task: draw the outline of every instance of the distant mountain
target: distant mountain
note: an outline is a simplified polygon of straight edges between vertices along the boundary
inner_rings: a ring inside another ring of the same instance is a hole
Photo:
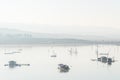
[[[79,39],[76,37],[72,35],[70,36],[71,35],[58,34],[54,34],[40,33],[35,33],[23,31],[12,29],[0,29],[0,44],[73,44],[77,43],[75,44],[80,43],[87,43],[90,41]]]
[[[87,35],[75,35],[61,34],[57,34],[41,33],[35,33],[23,31],[18,30],[14,29],[9,29],[1,28],[0,31],[0,44],[79,44],[88,43],[86,44],[91,43],[106,43],[110,42],[115,43],[117,42],[118,44],[119,40],[118,41],[113,38],[101,36]]]
[[[23,31],[18,30],[14,29],[10,29],[2,28],[0,30],[0,38],[4,39],[7,38],[7,39],[10,38],[46,38],[59,39],[80,39],[80,36],[73,35],[61,34],[57,34],[43,33],[35,33]]]

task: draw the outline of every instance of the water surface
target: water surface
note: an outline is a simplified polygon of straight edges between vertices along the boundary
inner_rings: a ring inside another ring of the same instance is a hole
[[[92,61],[90,60],[96,58],[96,45],[82,46],[34,46],[31,45],[27,46],[15,46],[11,45],[3,46],[4,45],[0,46],[0,80],[120,80],[120,70],[119,72],[120,65],[120,61],[119,63],[120,57],[120,50],[119,52],[120,47],[119,46],[111,45],[99,45],[99,47],[98,49],[100,53],[103,52],[109,52],[109,56],[112,57],[113,57],[118,61],[114,63],[111,64],[113,65],[107,65],[107,64],[95,61]],[[20,66],[22,67],[9,68],[8,66],[4,66],[4,64],[7,64],[9,60],[13,60],[15,61],[19,64],[30,64],[30,66]],[[69,65],[70,69],[68,72],[62,73],[58,70],[58,64],[60,64],[60,63]],[[19,51],[20,49],[20,53],[9,54],[5,54],[3,53],[15,51]],[[51,55],[55,55],[58,57],[51,57]],[[70,51],[72,48],[73,52],[71,54]],[[75,52],[76,51],[78,52]]]

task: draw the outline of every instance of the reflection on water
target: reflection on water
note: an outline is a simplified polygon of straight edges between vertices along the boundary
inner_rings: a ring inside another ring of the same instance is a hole
[[[68,51],[72,57],[72,55],[77,55],[78,53],[78,51],[76,47],[74,48],[70,48]]]
[[[9,52],[5,49],[5,53],[3,54],[12,54],[21,53],[22,49],[18,49],[17,51],[13,51]]]
[[[38,46],[18,46],[10,45],[8,46],[0,46],[0,66],[0,72],[1,76],[0,79],[3,80],[34,80],[32,79],[39,80],[109,80],[120,80],[120,75],[119,77],[120,72],[119,69],[120,65],[119,61],[120,55],[119,56],[120,51],[119,50],[120,46],[110,45],[99,45],[99,47],[96,51],[96,45],[82,46]],[[16,54],[6,55],[4,53],[18,52],[19,50],[20,54]],[[31,63],[29,64],[23,64],[25,63]],[[108,67],[108,65],[111,65],[111,67]],[[28,67],[23,67],[25,66],[30,66]],[[8,66],[9,67],[4,67],[4,66]],[[91,60],[92,58],[92,62]]]

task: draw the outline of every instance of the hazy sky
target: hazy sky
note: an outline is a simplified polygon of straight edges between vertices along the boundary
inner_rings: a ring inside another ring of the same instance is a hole
[[[71,33],[75,34],[79,33],[82,29],[89,29],[86,31],[93,30],[94,30],[98,28],[106,29],[110,29],[112,30],[114,28],[116,30],[120,29],[120,0],[0,0],[0,27],[14,28],[31,31],[36,32],[46,32],[51,33],[49,32],[58,33]]]

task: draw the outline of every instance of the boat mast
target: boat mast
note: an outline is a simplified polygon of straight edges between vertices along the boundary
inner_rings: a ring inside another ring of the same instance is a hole
[[[96,52],[97,58],[98,60],[98,44],[97,46]]]

